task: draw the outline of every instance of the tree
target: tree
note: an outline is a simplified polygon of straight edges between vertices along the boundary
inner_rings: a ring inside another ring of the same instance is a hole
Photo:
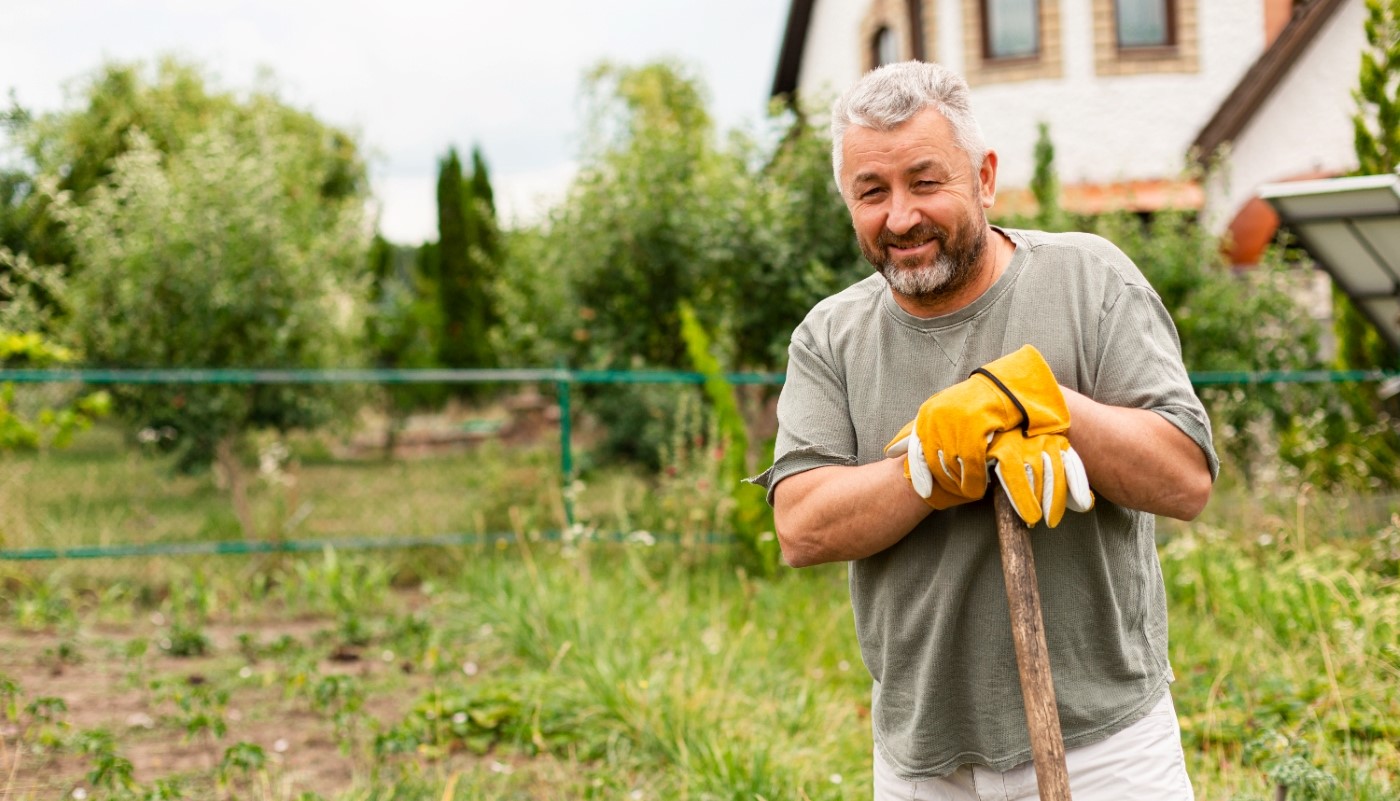
[[[353,136],[319,121],[314,115],[281,102],[270,75],[245,96],[213,86],[198,66],[168,55],[154,64],[110,62],[75,83],[64,109],[39,116],[28,115],[15,102],[5,116],[6,126],[20,153],[22,168],[10,176],[9,230],[0,218],[0,230],[14,251],[24,252],[38,264],[65,265],[71,275],[84,269],[51,206],[50,194],[63,193],[73,205],[85,205],[91,193],[103,185],[118,158],[132,147],[136,130],[155,152],[176,155],[213,124],[242,140],[273,136],[293,139],[297,145],[286,149],[289,170],[282,181],[298,181],[286,190],[309,193],[332,205],[365,197],[366,171]],[[36,176],[47,176],[54,184],[50,193],[37,192]]]
[[[81,268],[70,280],[70,330],[93,366],[134,368],[165,367],[321,368],[356,364],[362,306],[365,244],[362,196],[331,197],[313,189],[320,174],[302,150],[303,141],[280,127],[275,113],[255,111],[240,119],[216,118],[173,153],[162,153],[140,130],[130,133],[127,150],[111,162],[109,175],[79,203],[50,176],[40,176],[53,212],[64,225]],[[240,479],[242,434],[261,427],[280,431],[323,424],[335,410],[328,389],[301,385],[128,385],[114,390],[117,413],[133,428],[173,432],[165,443],[180,453],[180,464],[192,468],[215,458],[228,475],[245,535],[253,532]]]
[[[1358,109],[1353,117],[1355,147],[1359,164],[1358,174],[1381,174],[1394,172],[1400,164],[1400,71],[1400,0],[1366,0],[1367,18],[1364,24],[1368,44],[1362,53],[1358,88],[1352,92]]]
[[[499,281],[503,323],[498,337],[512,352],[591,369],[687,368],[689,361],[681,331],[680,305],[689,302],[700,326],[710,334],[717,356],[733,368],[776,368],[784,364],[789,334],[816,300],[868,274],[850,231],[849,217],[831,179],[829,138],[799,114],[775,114],[755,136],[736,133],[718,141],[700,82],[678,64],[656,63],[636,67],[602,64],[586,76],[586,131],[580,171],[563,202],[537,230],[513,233],[508,248],[510,265]],[[642,386],[590,389],[585,402],[609,427],[606,450],[656,464],[663,445],[676,436],[681,391]]]
[[[494,361],[489,332],[492,321],[489,288],[496,256],[493,195],[480,149],[472,149],[473,170],[470,177],[464,177],[462,165],[455,148],[450,148],[446,157],[440,161],[437,188],[439,235],[436,252],[438,289],[443,329],[439,344],[439,360],[445,367],[480,368],[492,366]]]
[[[475,347],[478,366],[489,367],[497,364],[489,335],[489,330],[497,324],[498,316],[491,290],[501,257],[500,238],[497,224],[493,190],[485,158],[479,147],[474,146],[472,152],[472,171],[466,183],[466,198],[464,204],[467,215],[469,237],[468,260],[471,289],[470,297],[474,322],[470,325],[472,342]]]
[[[368,257],[372,282],[370,287],[367,337],[375,366],[382,368],[429,368],[437,365],[437,337],[442,327],[433,282],[423,274],[420,256],[424,249],[395,245],[377,234],[370,244]],[[444,395],[440,386],[408,384],[383,387],[390,420],[385,443],[385,458],[392,456],[398,435],[412,409],[440,403]]]

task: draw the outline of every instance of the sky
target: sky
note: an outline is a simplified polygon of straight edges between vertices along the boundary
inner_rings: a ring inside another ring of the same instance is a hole
[[[151,61],[168,52],[197,62],[223,89],[251,89],[261,70],[271,70],[284,100],[356,134],[368,154],[380,232],[393,241],[410,245],[436,238],[435,185],[438,160],[452,144],[465,156],[473,145],[480,145],[491,175],[500,215],[507,223],[534,220],[561,194],[575,170],[581,124],[580,90],[584,71],[604,59],[631,66],[660,58],[676,59],[702,77],[721,131],[751,123],[763,116],[776,67],[789,0],[458,0],[388,0],[0,0],[0,98],[13,91],[21,106],[38,113],[66,107],[68,89],[107,60]]]

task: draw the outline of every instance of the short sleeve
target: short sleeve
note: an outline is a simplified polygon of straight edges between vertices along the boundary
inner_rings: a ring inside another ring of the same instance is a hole
[[[766,489],[768,501],[771,506],[775,486],[786,477],[818,467],[857,464],[857,438],[852,424],[845,381],[832,358],[809,340],[804,328],[799,327],[790,345],[787,372],[777,407],[778,433],[774,451],[774,465],[764,472],[747,480]]]
[[[1095,400],[1109,405],[1147,409],[1164,417],[1198,444],[1204,453],[1213,480],[1218,476],[1219,466],[1208,418],[1201,402],[1192,387],[1182,360],[1180,343],[1174,324],[1157,294],[1149,286],[1128,284],[1104,311],[1099,328],[1099,359],[1093,396]]]

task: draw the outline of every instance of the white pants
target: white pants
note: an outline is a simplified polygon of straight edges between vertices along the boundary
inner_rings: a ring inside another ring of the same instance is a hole
[[[1186,772],[1179,726],[1169,692],[1146,717],[1106,739],[1090,745],[1066,750],[1066,760],[1074,801],[1194,801],[1194,794]],[[876,749],[874,764],[874,801],[1039,801],[1035,769],[1030,762],[1001,773],[985,766],[963,765],[950,774],[931,780],[911,782],[900,779]]]

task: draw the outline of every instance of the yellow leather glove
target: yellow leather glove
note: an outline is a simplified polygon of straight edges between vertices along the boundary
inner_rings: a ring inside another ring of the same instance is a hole
[[[886,447],[884,452],[887,458],[896,458],[907,455],[904,464],[904,476],[913,486],[917,494],[930,506],[937,511],[970,502],[979,498],[961,496],[950,493],[934,483],[918,438],[911,435],[915,423],[911,421],[902,428],[900,432]]]
[[[1028,345],[985,365],[968,378],[933,395],[922,404],[914,421],[885,447],[886,454],[893,456],[899,443],[912,435],[926,459],[906,461],[906,473],[922,497],[931,497],[921,490],[928,484],[920,473],[920,463],[926,463],[933,482],[949,496],[971,500],[983,497],[987,484],[988,446],[996,433],[1018,428],[1026,437],[1062,433],[1069,428],[1069,414],[1060,387],[1047,363],[1035,348]],[[915,446],[910,439],[908,449],[911,454]]]
[[[1067,509],[1082,513],[1092,508],[1095,500],[1082,461],[1064,436],[1058,433],[1026,436],[1017,429],[996,434],[987,452],[995,462],[995,472],[1018,514],[1028,526],[1034,526],[1043,519],[1051,529],[1058,525]]]

